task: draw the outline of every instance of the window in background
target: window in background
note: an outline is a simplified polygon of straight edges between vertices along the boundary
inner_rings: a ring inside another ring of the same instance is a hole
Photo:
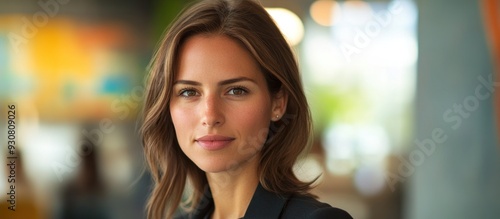
[[[305,22],[305,35],[300,50],[301,65],[307,93],[314,116],[316,134],[325,152],[325,160],[327,171],[335,175],[352,175],[357,191],[367,196],[379,192],[385,184],[385,175],[387,162],[390,155],[400,153],[411,144],[412,109],[416,80],[417,46],[416,34],[417,20],[417,10],[413,1],[394,1],[386,3],[381,2],[349,1],[341,2],[321,0],[313,3],[310,8],[310,17]]]

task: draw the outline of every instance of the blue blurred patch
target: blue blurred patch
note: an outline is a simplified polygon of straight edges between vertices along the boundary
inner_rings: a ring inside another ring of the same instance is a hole
[[[126,93],[130,90],[131,84],[131,83],[130,79],[122,74],[123,75],[117,74],[115,75],[110,75],[104,78],[101,89],[100,88],[100,93],[105,94],[122,94]]]

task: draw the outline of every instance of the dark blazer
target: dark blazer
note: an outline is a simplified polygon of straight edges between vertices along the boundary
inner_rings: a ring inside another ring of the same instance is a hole
[[[333,207],[328,204],[320,202],[313,198],[301,195],[288,195],[284,196],[273,193],[266,190],[259,184],[253,196],[243,219],[353,219],[346,211]],[[192,212],[188,214],[182,214],[175,218],[179,219],[209,219],[214,209],[214,203],[209,189],[207,188],[201,201],[197,208]]]

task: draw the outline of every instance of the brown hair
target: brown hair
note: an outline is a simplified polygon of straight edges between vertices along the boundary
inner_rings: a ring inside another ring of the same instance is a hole
[[[140,133],[146,158],[154,181],[154,187],[147,206],[148,218],[172,217],[180,203],[188,179],[193,188],[190,200],[191,207],[197,207],[207,184],[205,173],[194,164],[181,150],[177,140],[168,106],[176,73],[176,62],[179,47],[188,37],[198,34],[217,34],[227,36],[244,46],[254,58],[265,78],[271,95],[281,90],[288,96],[286,112],[281,120],[270,125],[268,139],[260,152],[259,172],[260,182],[265,189],[280,194],[300,193],[308,195],[312,182],[302,182],[295,175],[292,169],[295,162],[302,151],[310,145],[312,129],[310,112],[303,89],[296,60],[288,44],[268,13],[256,2],[249,0],[214,0],[212,1],[202,1],[184,10],[168,28],[151,62],[143,113],[143,121]]]

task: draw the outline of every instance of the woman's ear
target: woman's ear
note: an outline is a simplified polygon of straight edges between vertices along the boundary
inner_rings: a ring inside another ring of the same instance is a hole
[[[271,120],[273,121],[277,121],[281,119],[286,111],[287,104],[288,98],[288,94],[282,90],[284,89],[282,87],[278,92],[273,95],[272,96],[272,116]]]

